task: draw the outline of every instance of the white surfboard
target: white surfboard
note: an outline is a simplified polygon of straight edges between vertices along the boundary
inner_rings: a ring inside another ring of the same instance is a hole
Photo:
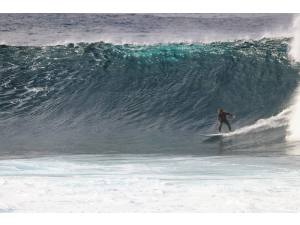
[[[222,136],[227,133],[212,133],[210,134],[200,134],[200,136],[211,137],[215,137]]]

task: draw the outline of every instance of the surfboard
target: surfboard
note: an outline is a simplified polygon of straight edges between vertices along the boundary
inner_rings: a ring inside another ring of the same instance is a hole
[[[230,136],[228,135],[234,132],[232,130],[231,132],[227,132],[215,133],[204,134],[200,134],[200,136],[209,137],[215,137]]]
[[[200,136],[211,137],[223,136],[225,133],[213,133],[209,134],[200,134]]]

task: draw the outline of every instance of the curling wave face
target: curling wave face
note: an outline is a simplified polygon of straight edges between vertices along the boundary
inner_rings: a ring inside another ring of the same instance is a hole
[[[1,80],[0,95],[0,116],[1,134],[5,145],[2,149],[16,149],[22,145],[25,152],[34,148],[33,143],[37,144],[37,152],[42,148],[50,150],[54,148],[53,137],[60,137],[60,146],[72,137],[76,140],[76,148],[81,144],[107,138],[105,131],[115,130],[130,133],[132,129],[152,133],[182,131],[193,135],[200,131],[212,130],[214,126],[216,109],[221,106],[239,116],[234,125],[239,127],[252,124],[260,118],[267,118],[278,113],[287,107],[290,98],[297,85],[298,77],[298,69],[291,64],[288,58],[288,39],[264,39],[257,41],[240,41],[191,44],[117,45],[106,43],[83,43],[41,47],[0,45],[0,76]],[[95,151],[105,151],[96,143]],[[26,149],[24,143],[32,143]],[[31,139],[38,136],[40,141]],[[42,147],[37,143],[44,143]]]

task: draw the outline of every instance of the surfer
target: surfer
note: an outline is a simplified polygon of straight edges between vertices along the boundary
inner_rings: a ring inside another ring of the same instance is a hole
[[[228,127],[229,131],[231,131],[231,126],[227,119],[227,115],[232,116],[234,116],[230,113],[226,112],[225,113],[222,108],[218,109],[218,115],[219,125],[218,129],[220,133],[221,131],[221,129],[224,122]]]

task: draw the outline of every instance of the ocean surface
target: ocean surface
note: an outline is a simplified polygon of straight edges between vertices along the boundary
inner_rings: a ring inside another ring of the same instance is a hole
[[[0,212],[300,212],[300,206],[300,113],[300,90],[299,86],[300,56],[300,20],[297,14],[0,14]],[[224,136],[207,136],[217,132],[217,111],[220,107],[236,116],[230,120],[234,131],[227,134],[227,127],[223,126]]]

